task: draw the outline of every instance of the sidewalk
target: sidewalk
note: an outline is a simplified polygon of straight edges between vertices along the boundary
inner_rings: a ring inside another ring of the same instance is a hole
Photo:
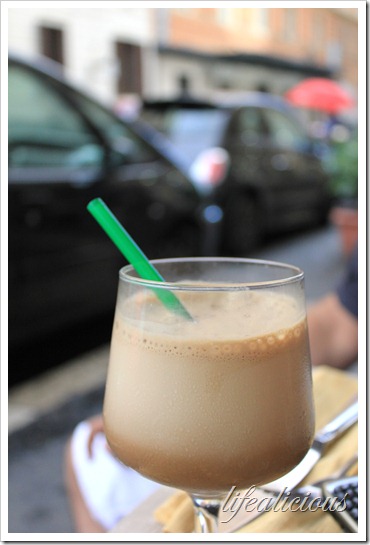
[[[76,395],[83,395],[103,385],[105,380],[109,353],[108,344],[68,362],[64,365],[48,372],[34,379],[13,388],[9,395],[9,408],[8,418],[9,434],[35,421],[40,417]]]

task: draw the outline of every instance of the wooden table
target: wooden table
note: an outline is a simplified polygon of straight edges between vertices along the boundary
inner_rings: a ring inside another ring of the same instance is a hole
[[[149,533],[168,532],[183,533],[191,531],[192,521],[192,512],[191,501],[184,493],[164,487],[156,492],[131,513],[119,522],[113,529],[112,533]],[[314,396],[316,416],[316,430],[320,429],[348,405],[353,399],[357,392],[357,378],[342,371],[324,367],[314,369],[313,378]],[[319,510],[315,512],[270,511],[257,518],[246,526],[235,531],[238,533],[335,533],[343,532],[330,513]],[[302,484],[309,484],[321,478],[329,476],[340,468],[352,457],[357,453],[358,445],[358,430],[356,424],[332,445],[306,478]],[[223,531],[227,532],[227,525],[223,525]]]

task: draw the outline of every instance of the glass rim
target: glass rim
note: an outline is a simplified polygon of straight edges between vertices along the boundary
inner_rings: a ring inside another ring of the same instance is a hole
[[[266,288],[270,286],[276,286],[287,285],[304,279],[304,271],[297,266],[282,262],[262,259],[229,257],[180,257],[149,260],[154,266],[169,263],[217,263],[235,263],[265,266],[289,270],[294,274],[279,279],[275,279],[259,281],[252,281],[232,283],[222,282],[214,282],[208,285],[196,285],[184,282],[157,281],[144,279],[139,276],[131,276],[130,273],[134,272],[137,274],[133,265],[129,264],[123,267],[119,271],[119,280],[149,288],[183,291],[240,291]]]

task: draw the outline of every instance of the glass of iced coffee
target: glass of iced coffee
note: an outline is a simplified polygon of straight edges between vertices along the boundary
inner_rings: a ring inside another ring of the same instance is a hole
[[[218,508],[232,486],[241,489],[269,482],[290,471],[304,457],[312,442],[314,427],[311,370],[306,319],[303,272],[294,266],[257,260],[224,258],[161,259],[152,263],[166,281],[158,282],[142,280],[130,265],[120,270],[119,285],[103,411],[106,436],[112,450],[120,460],[146,477],[165,485],[186,490],[193,499],[200,531],[217,531],[215,522]],[[170,291],[186,310],[185,314],[164,304],[161,294]]]

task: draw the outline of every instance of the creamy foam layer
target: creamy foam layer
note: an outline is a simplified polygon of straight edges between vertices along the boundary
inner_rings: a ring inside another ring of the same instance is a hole
[[[304,310],[293,296],[277,294],[275,292],[239,290],[241,291],[211,291],[207,294],[196,292],[176,292],[177,296],[195,321],[185,320],[181,317],[176,316],[160,303],[153,293],[144,291],[118,305],[118,311],[124,316],[127,323],[131,322],[134,327],[141,327],[140,322],[145,321],[144,329],[153,334],[157,333],[172,336],[177,335],[182,338],[201,339],[244,339],[256,336],[260,337],[270,332],[275,333],[282,329],[290,328],[304,318]]]
[[[154,480],[189,490],[228,490],[232,485],[245,486],[271,480],[293,467],[303,456],[309,447],[313,431],[310,366],[305,322],[298,304],[290,297],[252,293],[234,298],[224,293],[213,293],[207,301],[191,294],[185,294],[183,300],[196,322],[168,321],[169,317],[153,295],[146,294],[152,304],[149,310],[137,299],[122,307],[129,319],[124,318],[118,307],[115,319],[104,409],[106,433],[112,448],[124,462]],[[145,322],[146,330],[139,328],[136,321],[143,312],[152,319]]]

